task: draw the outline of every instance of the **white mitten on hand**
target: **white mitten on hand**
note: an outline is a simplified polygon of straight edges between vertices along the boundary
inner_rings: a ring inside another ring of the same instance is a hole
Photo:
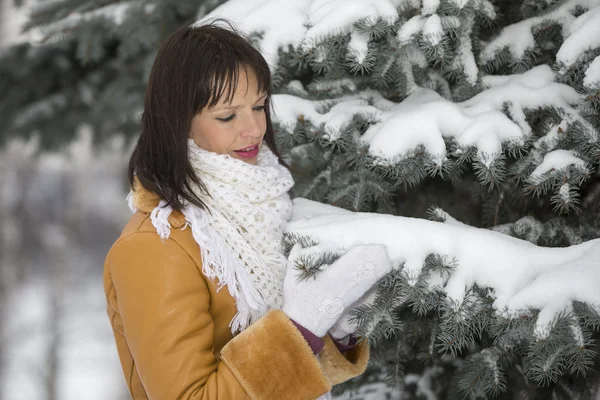
[[[334,339],[339,340],[347,337],[355,332],[357,328],[357,323],[351,320],[350,312],[357,307],[363,305],[370,305],[375,301],[376,295],[376,287],[373,287],[368,291],[345,311],[339,319],[329,331],[330,336]]]
[[[355,246],[313,278],[303,280],[298,277],[302,272],[295,267],[295,260],[303,251],[298,244],[294,246],[290,254],[286,276],[284,282],[282,311],[287,314],[290,318],[319,337],[323,337],[338,320],[345,310],[365,294],[379,279],[392,270],[392,266],[387,254],[386,246],[373,244]],[[314,254],[314,247],[306,250]]]

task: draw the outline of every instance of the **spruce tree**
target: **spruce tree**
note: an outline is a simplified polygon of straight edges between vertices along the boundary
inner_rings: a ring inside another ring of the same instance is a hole
[[[4,118],[0,131],[0,146],[13,137],[28,138],[32,136],[39,140],[42,149],[61,149],[73,139],[82,123],[92,128],[96,142],[102,142],[116,135],[123,135],[129,139],[137,138],[146,82],[160,42],[180,26],[191,23],[223,1],[217,0],[195,1],[186,0],[146,2],[142,1],[61,0],[48,2],[37,2],[28,10],[29,20],[22,30],[34,32],[35,41],[20,43],[0,50],[0,85],[3,95],[0,101],[0,114]]]
[[[426,218],[452,225],[462,223],[503,233],[546,247],[571,246],[600,237],[599,207],[600,116],[600,0],[234,0],[224,1],[182,1],[157,3],[82,1],[58,1],[37,7],[30,25],[42,27],[49,39],[41,45],[22,44],[5,50],[0,58],[1,78],[9,90],[0,107],[8,122],[2,127],[2,139],[39,133],[43,143],[55,146],[71,139],[78,123],[91,123],[98,141],[117,133],[135,137],[144,84],[160,39],[183,23],[203,23],[218,16],[231,19],[249,35],[273,66],[275,95],[273,99],[279,149],[292,167],[296,184],[291,194],[353,211]],[[488,288],[472,284],[458,309],[448,302],[444,291],[430,285],[432,275],[450,277],[460,261],[432,253],[415,277],[400,268],[380,282],[376,303],[355,312],[361,335],[371,342],[372,361],[366,374],[335,389],[337,393],[350,389],[365,393],[375,387],[383,397],[382,382],[404,398],[473,398],[588,399],[594,396],[599,382],[597,342],[600,320],[596,305],[575,301],[570,311],[557,313],[546,335],[535,336],[538,309],[514,319],[496,314],[491,306],[494,295]],[[315,245],[313,238],[289,236],[286,244]]]
[[[274,99],[279,147],[295,171],[294,195],[354,211],[423,217],[454,224],[454,217],[473,226],[489,228],[548,247],[573,245],[598,237],[597,172],[600,155],[598,108],[600,77],[598,70],[600,42],[595,35],[600,1],[527,1],[493,2],[484,0],[378,1],[313,1],[306,9],[305,25],[294,27],[294,6],[289,7],[286,26],[281,28],[267,2],[243,2],[230,0],[205,19],[222,16],[236,20],[247,31],[256,33],[257,43],[273,63],[277,93]],[[431,285],[432,276],[450,277],[461,260],[449,259],[443,254],[430,254],[417,276],[409,276],[406,266],[389,275],[380,285],[376,303],[355,311],[360,333],[372,344],[372,360],[367,373],[335,391],[360,388],[358,399],[382,382],[396,389],[395,395],[404,398],[593,398],[598,383],[596,342],[600,318],[595,304],[576,302],[568,310],[557,312],[545,332],[539,333],[539,308],[514,318],[495,313],[491,306],[495,295],[487,288],[471,284],[460,307],[449,302],[444,291]],[[332,261],[330,252],[298,266],[309,273]],[[320,241],[292,234],[286,238],[287,248],[298,242],[309,247]]]

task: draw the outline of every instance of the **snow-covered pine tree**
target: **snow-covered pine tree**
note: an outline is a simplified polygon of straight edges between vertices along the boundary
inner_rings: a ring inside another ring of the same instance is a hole
[[[279,131],[278,142],[295,171],[295,195],[353,211],[424,217],[428,214],[448,229],[430,226],[431,231],[402,231],[399,226],[413,224],[407,220],[376,219],[369,214],[358,221],[334,208],[316,212],[316,219],[294,221],[285,243],[321,244],[328,258],[335,247],[368,239],[386,244],[405,264],[381,282],[377,303],[356,312],[362,333],[373,343],[370,371],[350,384],[368,399],[371,388],[385,380],[401,398],[537,398],[592,399],[599,383],[597,343],[600,320],[595,299],[566,295],[557,276],[581,275],[571,288],[586,293],[585,280],[598,282],[593,261],[598,254],[593,246],[577,254],[573,263],[554,264],[557,273],[540,273],[515,297],[532,308],[521,314],[504,314],[494,306],[504,294],[503,276],[517,276],[538,263],[553,264],[538,247],[522,254],[518,261],[504,256],[518,254],[517,250],[482,233],[470,238],[472,254],[484,249],[490,253],[478,266],[468,251],[457,257],[444,251],[443,240],[461,234],[450,229],[465,226],[453,218],[548,246],[574,245],[600,236],[598,197],[600,65],[600,0],[489,1],[485,0],[324,0],[279,2],[230,0],[206,17],[233,18],[245,31],[256,33],[257,43],[274,67],[277,93],[273,100]],[[413,256],[411,246],[432,249],[428,257]],[[457,277],[466,270],[479,277]],[[314,270],[304,258],[302,268]],[[461,283],[463,295],[453,296]],[[438,229],[445,233],[435,236],[431,232]],[[551,304],[559,297],[562,305]]]
[[[231,18],[251,35],[273,66],[276,92],[274,100],[279,132],[278,141],[295,170],[295,197],[306,197],[352,210],[422,217],[430,213],[446,235],[460,224],[437,206],[470,225],[486,227],[545,246],[576,244],[599,236],[598,148],[600,59],[598,59],[598,0],[229,0],[210,15]],[[456,278],[454,271],[468,264],[468,252],[455,259],[438,249],[419,264],[413,261],[382,281],[380,300],[371,311],[387,311],[391,324],[373,324],[368,336],[374,343],[371,370],[351,385],[385,380],[408,398],[591,398],[599,376],[589,369],[599,365],[595,344],[600,326],[597,310],[580,302],[554,320],[553,329],[536,338],[537,310],[514,320],[493,314],[490,304],[494,294],[484,285],[471,285],[460,308],[448,307],[447,292],[431,285],[431,277]],[[5,97],[0,102],[4,120],[1,139],[38,133],[44,144],[68,142],[82,121],[93,126],[97,140],[117,133],[135,134],[145,79],[159,41],[178,26],[201,17],[223,1],[123,2],[58,0],[35,7],[30,27],[39,27],[48,40],[35,46],[24,44],[3,50],[0,60]],[[407,252],[410,234],[399,232],[389,247]],[[511,265],[487,264],[489,275],[505,275]],[[591,262],[593,253],[582,250],[575,259]],[[501,250],[511,250],[499,243],[495,253],[502,262]],[[582,278],[598,282],[588,268]],[[485,245],[474,237],[472,249]]]
[[[34,32],[35,43],[23,42],[0,50],[0,87],[2,91],[0,110],[3,120],[0,130],[0,147],[10,138],[26,138],[35,135],[43,149],[62,148],[74,138],[79,127],[84,124],[92,128],[98,143],[119,134],[134,139],[139,131],[139,117],[142,109],[145,86],[160,41],[181,25],[191,23],[224,0],[130,1],[78,0],[36,1],[28,11],[29,20],[22,30]]]

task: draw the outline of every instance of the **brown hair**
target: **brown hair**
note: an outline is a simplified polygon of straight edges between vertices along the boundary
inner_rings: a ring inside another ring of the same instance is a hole
[[[219,19],[202,26],[185,26],[172,33],[161,45],[154,61],[145,93],[144,108],[141,118],[141,133],[129,162],[128,175],[129,183],[133,188],[135,176],[144,188],[156,193],[177,211],[183,207],[182,199],[201,208],[206,209],[202,200],[192,189],[190,184],[194,182],[207,192],[200,178],[194,171],[188,159],[188,139],[192,119],[206,107],[214,107],[224,95],[224,101],[231,102],[237,86],[239,71],[241,66],[255,73],[260,91],[268,94],[265,105],[266,125],[264,141],[277,156],[281,164],[285,165],[276,149],[273,128],[270,114],[272,87],[270,68],[264,58],[245,36],[239,32],[226,20]],[[225,22],[229,29],[219,26],[218,22]]]

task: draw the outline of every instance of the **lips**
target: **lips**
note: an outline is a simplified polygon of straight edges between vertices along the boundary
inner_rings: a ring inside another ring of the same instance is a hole
[[[251,150],[258,146],[258,144],[253,145],[249,146],[248,146],[244,148],[236,150],[235,150],[236,152],[240,151]]]
[[[236,150],[234,152],[243,158],[252,158],[257,156],[259,149],[259,148],[258,144],[250,146],[249,146],[242,149]]]

